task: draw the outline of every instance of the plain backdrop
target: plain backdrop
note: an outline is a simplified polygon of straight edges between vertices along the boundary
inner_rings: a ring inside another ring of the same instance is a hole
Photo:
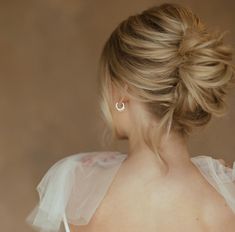
[[[104,150],[108,149],[126,151],[128,141],[118,141],[110,147],[102,147],[100,139],[104,127],[100,114],[97,96],[97,66],[102,46],[109,35],[119,22],[130,15],[138,12],[154,4],[159,4],[166,1],[134,0],[121,0],[117,1],[105,0],[19,0],[0,0],[0,129],[0,221],[1,231],[10,232],[28,232],[33,231],[25,222],[26,217],[38,201],[36,186],[50,166],[63,157],[73,154],[88,151]],[[235,157],[235,97],[234,90],[228,96],[229,113],[222,118],[214,118],[205,129],[192,135],[190,142],[190,148],[192,156],[201,155],[210,155],[216,158],[222,158],[231,163]],[[234,46],[235,32],[234,26],[235,16],[235,2],[227,0],[209,0],[205,1],[193,0],[189,1],[170,1],[181,3],[192,8],[210,27],[231,31],[226,37],[226,41]]]

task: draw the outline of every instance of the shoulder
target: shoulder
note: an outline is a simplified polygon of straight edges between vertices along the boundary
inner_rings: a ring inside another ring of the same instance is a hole
[[[205,202],[204,200],[204,207],[203,205],[204,213],[204,217],[205,223],[208,227],[209,228],[214,229],[211,231],[223,231],[226,226],[226,231],[230,232],[235,231],[235,215],[233,211],[231,209],[228,204],[223,198],[219,196],[214,196],[212,195],[207,197]]]
[[[37,187],[38,190],[38,188],[42,189],[45,184],[45,182],[47,182],[52,179],[55,183],[55,180],[61,180],[69,175],[75,174],[74,172],[78,173],[79,172],[85,175],[86,175],[86,171],[90,170],[91,168],[93,169],[97,169],[99,168],[100,170],[106,168],[120,165],[125,159],[127,155],[120,153],[122,152],[114,151],[93,151],[91,152],[82,152],[73,154],[65,157],[57,161],[52,165],[51,165],[47,171],[44,175]]]
[[[159,209],[159,212],[170,212],[175,218],[175,226],[179,225],[178,221],[183,218],[192,225],[192,223],[199,224],[209,229],[206,231],[223,231],[225,226],[229,229],[225,231],[234,231],[235,225],[235,215],[231,208],[234,204],[235,197],[234,192],[228,192],[235,190],[235,184],[231,179],[230,175],[231,173],[231,169],[227,172],[223,172],[223,180],[221,175],[218,175],[218,170],[223,171],[222,167],[211,157],[203,156],[193,158],[199,170],[194,168],[194,166],[188,171],[186,176],[185,174],[179,175],[175,175],[170,179],[166,181],[156,188],[151,199],[153,199],[153,204]],[[216,190],[219,190],[214,183],[212,177],[216,178],[221,185],[222,193]],[[159,215],[160,220],[164,222],[164,213]],[[231,199],[230,203],[231,209],[229,206],[229,202],[226,202],[226,199]],[[228,176],[230,179],[224,175],[229,172]],[[225,192],[230,196],[224,196]]]
[[[88,223],[109,187],[117,171],[127,156],[117,151],[96,151],[90,152],[77,153],[66,157],[59,160],[50,167],[37,186],[37,190],[39,194],[39,203],[28,217],[27,222],[35,226],[45,230],[49,228],[57,231],[65,215],[69,222],[71,222],[77,225],[83,225]],[[43,220],[46,216],[47,220]]]
[[[184,196],[181,202],[183,203],[185,195],[184,192],[189,194],[187,199],[191,199],[195,209],[197,209],[204,224],[208,229],[208,231],[223,231],[226,226],[226,231],[234,231],[235,225],[235,210],[234,206],[235,194],[235,164],[233,169],[226,167],[224,159],[216,159],[211,156],[197,156],[192,158],[193,163],[195,164],[197,168],[192,171],[192,175],[189,174],[185,182],[182,182],[184,187],[183,188],[182,196]],[[190,191],[186,190],[189,189]]]
[[[48,170],[42,179],[42,181],[47,177],[53,175],[58,177],[63,174],[76,171],[82,171],[84,174],[84,171],[93,168],[99,168],[101,169],[119,165],[126,159],[127,155],[122,153],[118,151],[93,151],[89,152],[82,152],[73,154],[60,159],[50,166]]]

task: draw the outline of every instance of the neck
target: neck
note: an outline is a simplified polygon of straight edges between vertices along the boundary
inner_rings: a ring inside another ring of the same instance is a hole
[[[127,162],[132,163],[132,165],[136,165],[136,169],[146,167],[149,169],[153,168],[155,170],[159,173],[163,175],[171,170],[180,170],[184,167],[190,163],[190,153],[189,155],[186,139],[174,133],[170,133],[168,137],[163,136],[159,147],[158,154],[154,153],[144,142],[136,139],[136,136],[129,136],[129,142],[128,155]]]

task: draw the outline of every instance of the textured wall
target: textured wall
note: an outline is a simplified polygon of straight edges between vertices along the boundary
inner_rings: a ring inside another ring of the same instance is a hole
[[[123,0],[115,1],[101,0],[97,1],[85,0],[33,0],[0,0],[0,71],[1,75],[0,94],[0,153],[0,179],[1,183],[0,194],[0,213],[1,231],[25,231],[33,231],[24,222],[25,218],[39,199],[35,189],[39,181],[48,168],[55,162],[61,158],[77,152],[105,149],[101,147],[99,139],[103,126],[99,113],[97,102],[97,87],[96,78],[97,64],[102,45],[109,34],[120,21],[127,16],[155,3],[159,4],[164,1]],[[190,147],[192,156],[200,154],[212,154],[216,157],[221,157],[231,162],[234,158],[235,146],[234,142],[235,130],[235,107],[234,92],[227,98],[230,106],[230,112],[223,119],[213,119],[206,129],[193,135],[190,143]],[[233,25],[235,5],[234,1],[218,0],[198,1],[180,1],[190,6],[213,27],[218,27],[231,31],[227,38],[230,43],[234,42],[235,34]],[[117,142],[112,148],[126,150],[126,142]]]

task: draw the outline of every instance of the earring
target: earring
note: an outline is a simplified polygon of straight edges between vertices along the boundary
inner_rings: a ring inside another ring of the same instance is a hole
[[[125,104],[123,102],[121,103],[122,105],[119,109],[118,102],[116,102],[116,106],[115,104],[117,110],[120,112],[124,110],[125,108]]]

